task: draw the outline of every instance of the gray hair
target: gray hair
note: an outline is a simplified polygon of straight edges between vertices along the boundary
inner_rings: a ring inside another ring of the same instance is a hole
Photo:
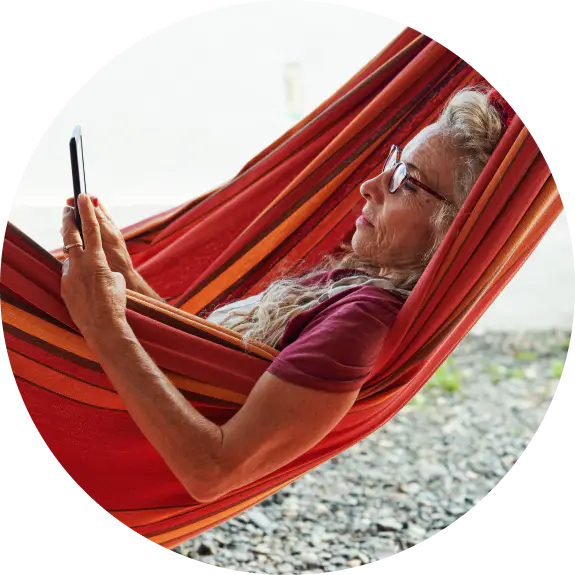
[[[444,203],[433,217],[432,225],[434,236],[432,245],[424,257],[423,266],[424,270],[436,251],[498,143],[502,134],[502,122],[495,108],[490,104],[486,90],[480,86],[463,88],[451,98],[436,122],[444,131],[445,137],[450,144],[463,153],[455,167],[453,196],[455,205]]]

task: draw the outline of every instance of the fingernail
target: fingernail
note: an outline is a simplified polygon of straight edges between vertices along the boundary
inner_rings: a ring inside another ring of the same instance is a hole
[[[92,204],[93,202],[94,207],[98,207],[99,204],[98,199],[97,197],[93,197],[92,200]]]
[[[69,206],[64,206],[63,211],[63,215],[67,215],[73,208]]]

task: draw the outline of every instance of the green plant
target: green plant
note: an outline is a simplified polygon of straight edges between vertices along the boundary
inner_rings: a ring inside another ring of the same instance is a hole
[[[520,379],[524,379],[525,377],[525,372],[522,368],[516,367],[510,371],[509,376],[513,378]]]
[[[443,363],[429,381],[428,386],[432,388],[438,388],[448,393],[461,392],[462,374],[458,369],[454,367],[453,360],[450,358]]]
[[[552,372],[552,376],[558,380],[561,376],[563,371],[564,365],[564,361],[559,359],[553,359],[551,365]]]
[[[506,374],[506,368],[497,364],[489,364],[484,368],[487,373],[490,374],[492,383],[496,385],[502,380],[502,376]]]
[[[537,357],[536,353],[532,351],[526,350],[517,350],[514,355],[516,359],[526,361],[533,361],[538,358]]]

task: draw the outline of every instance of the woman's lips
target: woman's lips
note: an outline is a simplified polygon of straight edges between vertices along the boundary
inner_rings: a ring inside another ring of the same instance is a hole
[[[362,225],[370,227],[374,227],[372,223],[371,223],[362,213],[356,221],[357,226],[358,225]]]

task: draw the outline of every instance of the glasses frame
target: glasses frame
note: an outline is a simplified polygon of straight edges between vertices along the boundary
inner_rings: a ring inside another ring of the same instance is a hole
[[[402,150],[398,145],[392,145],[384,164],[382,172],[385,173],[387,167],[394,154],[396,155],[396,163],[391,169],[391,175],[388,186],[389,192],[392,194],[396,192],[403,186],[406,181],[409,182],[440,200],[449,204],[454,205],[450,201],[441,194],[438,193],[415,178],[408,173],[407,165],[403,162],[397,160],[401,156]],[[403,165],[405,169],[404,175],[400,182],[392,190],[392,183],[397,169]]]

